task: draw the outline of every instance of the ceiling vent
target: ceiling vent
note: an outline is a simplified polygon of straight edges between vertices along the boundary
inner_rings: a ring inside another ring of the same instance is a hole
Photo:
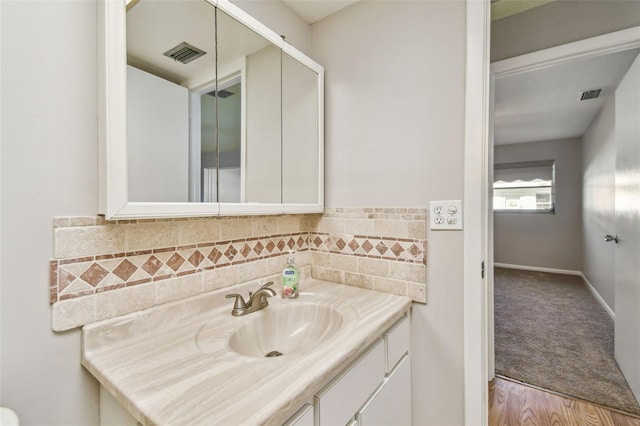
[[[185,42],[183,42],[178,45],[164,53],[164,55],[175,60],[184,64],[186,64],[206,54],[206,52],[191,45]]]
[[[228,97],[234,95],[234,93],[223,89],[224,90],[219,90],[216,94],[216,91],[209,92],[208,95],[212,96],[213,97],[218,97],[223,99]]]
[[[591,90],[583,91],[581,95],[580,100],[582,101],[590,99],[594,99],[598,97],[599,97],[600,93],[601,93],[602,89],[595,89]]]

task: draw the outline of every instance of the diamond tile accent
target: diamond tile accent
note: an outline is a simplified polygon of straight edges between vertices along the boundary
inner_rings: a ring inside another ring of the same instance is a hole
[[[255,246],[254,245],[253,251],[259,256],[265,248],[261,243],[259,240]]]
[[[400,257],[400,256],[405,250],[397,241],[390,249],[394,254],[396,257]]]
[[[381,241],[376,246],[376,251],[381,255],[385,254],[388,250],[388,247]]]
[[[240,254],[246,259],[251,252],[252,251],[250,246],[249,245],[245,243],[241,250],[240,249]]]
[[[352,239],[349,243],[348,245],[351,250],[351,251],[355,253],[360,246],[356,240],[354,239]]]
[[[200,251],[197,250],[196,249],[188,259],[189,263],[195,267],[198,267],[204,259],[204,257]]]
[[[219,251],[217,247],[216,249],[215,246],[211,251],[207,256],[207,257],[213,264],[217,264],[219,260],[222,256],[222,252]]]
[[[125,259],[113,270],[113,274],[115,275],[124,281],[127,281],[135,272],[138,268],[132,263],[129,260]]]
[[[274,241],[269,241],[265,247],[268,252],[271,254],[276,247],[276,245],[272,242]]]
[[[338,248],[342,251],[347,244],[345,242],[342,238],[339,238],[335,243]]]
[[[229,245],[229,246],[225,252],[224,253],[224,254],[229,261],[231,261],[234,259],[238,252],[234,246],[233,245]]]
[[[109,272],[98,264],[94,263],[79,277],[84,281],[94,287],[98,285],[108,274]]]
[[[154,276],[158,270],[162,267],[163,263],[156,257],[152,255],[141,267],[144,271],[148,273],[149,275]]]
[[[177,271],[180,267],[185,261],[185,259],[180,255],[176,252],[170,257],[166,263],[172,270]]]
[[[374,247],[367,239],[361,246],[365,252],[366,253],[370,253],[373,248]]]

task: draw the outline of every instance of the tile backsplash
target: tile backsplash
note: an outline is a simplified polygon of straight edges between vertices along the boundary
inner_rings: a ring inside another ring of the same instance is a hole
[[[414,301],[425,302],[426,258],[426,209],[337,208],[326,210],[324,214],[114,221],[106,221],[100,217],[61,217],[54,220],[54,258],[50,263],[50,301],[53,305],[52,328],[59,331],[201,293],[256,280],[279,273],[290,250],[296,251],[296,263],[302,268],[303,278],[311,273],[315,278],[381,291],[411,296]]]

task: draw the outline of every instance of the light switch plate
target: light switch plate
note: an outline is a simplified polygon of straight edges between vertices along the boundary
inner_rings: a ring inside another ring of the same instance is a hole
[[[431,201],[429,210],[430,226],[431,230],[462,230],[462,204],[461,200],[448,200],[444,201]]]

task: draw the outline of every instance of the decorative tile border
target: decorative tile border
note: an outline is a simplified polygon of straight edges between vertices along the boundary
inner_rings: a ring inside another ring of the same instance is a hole
[[[283,235],[277,235],[204,243],[175,247],[168,247],[132,252],[126,252],[57,260],[52,260],[50,264],[51,269],[50,302],[54,303],[58,301],[153,282],[165,280],[206,271],[284,255],[292,250],[300,252],[308,250],[308,236],[307,231]]]
[[[412,208],[327,208],[324,214],[197,218],[108,221],[101,217],[59,217],[54,220],[55,259],[50,261],[50,301],[53,305],[52,328],[58,332],[89,323],[201,293],[262,279],[266,276],[277,276],[284,264],[283,259],[291,249],[299,253],[296,257],[304,276],[385,292],[409,296],[416,302],[426,302],[426,209]]]
[[[350,236],[314,232],[309,235],[309,245],[311,250],[338,254],[358,256],[376,259],[381,259],[395,261],[426,264],[426,240],[373,236],[356,235]]]

